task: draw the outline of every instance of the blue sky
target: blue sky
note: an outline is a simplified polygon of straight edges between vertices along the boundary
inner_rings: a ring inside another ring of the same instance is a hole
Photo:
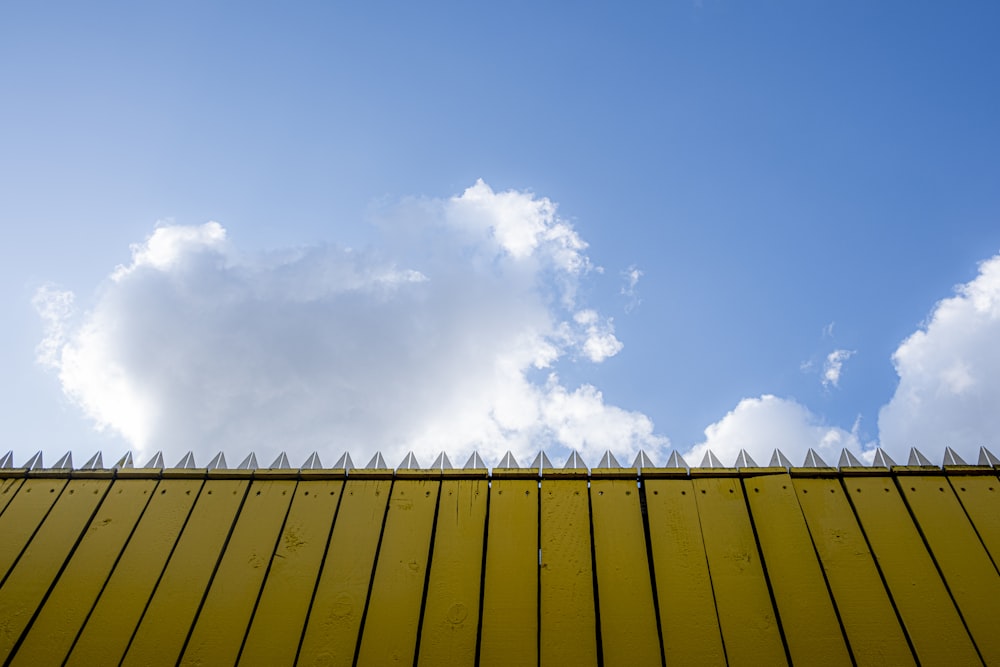
[[[374,3],[190,3],[6,4],[0,13],[0,218],[5,234],[0,289],[7,324],[0,332],[6,443],[21,459],[42,448],[48,456],[162,448],[172,456],[192,448],[204,459],[222,447],[230,459],[253,447],[265,458],[283,448],[333,458],[343,450],[431,451],[445,426],[432,407],[407,398],[424,394],[444,405],[513,354],[512,341],[528,331],[558,348],[541,366],[520,346],[514,385],[492,384],[481,403],[446,411],[465,426],[448,450],[461,459],[482,438],[517,451],[615,448],[700,453],[696,445],[713,442],[727,455],[742,445],[759,457],[777,441],[798,455],[821,442],[863,450],[881,440],[900,458],[911,443],[937,458],[947,443],[974,457],[973,441],[997,447],[996,326],[1000,287],[982,266],[1000,251],[1000,49],[995,45],[1000,11],[993,3],[703,2],[450,4]],[[470,220],[494,220],[511,200],[528,207],[518,223],[569,230],[584,243],[589,270],[569,271],[543,242],[519,258],[488,221],[469,239]],[[324,418],[323,396],[408,414],[383,433],[347,408],[334,422]],[[157,229],[176,252],[209,259],[192,269],[134,260]],[[530,387],[540,402],[486,437],[482,420]],[[110,366],[164,415],[156,421],[108,388]],[[48,322],[37,313],[40,288],[48,297],[72,291],[74,310]],[[413,292],[372,292],[380,279],[419,272]],[[341,332],[345,347],[329,351],[325,337],[299,341],[297,325]],[[893,353],[924,326],[929,342],[894,368]],[[302,321],[281,318],[320,284],[325,291]],[[218,361],[239,340],[270,360],[264,373],[250,356]],[[346,274],[365,277],[348,304],[331,297]],[[936,304],[968,282],[968,289],[935,329]],[[347,359],[379,370],[371,387],[344,369]],[[274,414],[275,431],[255,441],[253,414]],[[617,353],[587,357],[587,340],[619,341]],[[119,265],[152,267],[162,281],[138,271],[122,282],[111,277]],[[231,296],[227,284],[256,306],[221,316]],[[299,383],[281,401],[263,396],[275,380]],[[825,361],[841,349],[839,380],[823,383]],[[67,380],[64,346],[88,358]],[[202,233],[210,220],[225,228],[224,248]],[[326,356],[312,376],[294,351]],[[559,396],[580,398],[575,408],[551,416]],[[132,427],[156,434],[142,443],[121,434]],[[470,188],[486,197],[482,211],[463,198]],[[530,207],[546,200],[558,206],[548,219]],[[882,434],[878,413],[899,395]],[[642,272],[632,294],[624,294],[632,268]],[[621,417],[621,430],[586,435]],[[237,406],[211,413],[223,395]],[[42,340],[50,341],[50,357],[39,361]],[[98,343],[82,344],[89,323]],[[415,356],[386,362],[400,348]],[[330,278],[331,265],[352,270]]]

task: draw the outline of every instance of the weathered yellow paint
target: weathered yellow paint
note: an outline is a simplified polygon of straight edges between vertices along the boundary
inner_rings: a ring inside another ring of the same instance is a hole
[[[307,623],[298,662],[305,665],[352,665],[378,546],[392,483],[390,479],[362,479],[347,479],[326,556]]]
[[[839,480],[834,478],[807,478],[795,477],[793,483],[814,544],[819,556],[854,658],[858,665],[915,665],[912,653],[897,618],[867,543]]]
[[[205,483],[126,653],[123,665],[142,665],[176,663],[196,615],[249,486],[249,480],[209,479]]]
[[[486,510],[489,488],[487,479],[446,479],[441,484],[439,506],[420,643],[418,664],[425,667],[442,665],[471,667],[475,664]]]
[[[693,485],[689,479],[644,479],[650,537],[666,663],[670,665],[698,665],[725,664],[726,660],[704,546]]]
[[[22,478],[6,478],[0,480],[0,516],[22,485],[25,480]]]
[[[0,590],[0,661],[5,662],[72,551],[84,529],[111,483],[110,479],[71,480],[25,549],[21,558],[9,573]]]
[[[432,479],[404,479],[397,479],[393,487],[362,635],[357,664],[378,667],[384,665],[413,665],[416,651],[416,642],[425,583],[440,482]]]
[[[909,475],[897,478],[905,498],[939,568],[980,655],[987,664],[1000,664],[1000,634],[997,630],[1000,613],[1000,576],[944,476]]]
[[[317,480],[299,482],[252,622],[240,660],[240,664],[273,667],[294,664],[316,582],[344,485],[343,480]]]
[[[538,584],[538,482],[534,479],[498,478],[494,476],[490,491],[485,578],[479,663],[481,667],[516,665],[526,667],[538,664],[537,588]]]
[[[844,484],[882,572],[890,593],[920,662],[925,664],[966,665],[979,664],[979,658],[946,589],[900,496],[892,476],[858,476],[844,479]]]
[[[201,480],[185,480],[163,481],[155,491],[104,588],[69,656],[68,664],[86,667],[93,665],[119,664],[154,588],[183,527],[202,485]]]
[[[127,479],[116,481],[110,488],[83,537],[24,639],[11,665],[38,665],[61,664],[85,621],[135,526],[154,492],[157,482],[151,479]]]
[[[27,479],[0,517],[0,582],[4,581],[9,571],[67,484],[67,479]]]
[[[591,540],[588,483],[586,479],[556,479],[545,479],[541,484],[540,539],[541,558],[540,579],[540,662],[542,666],[574,665],[578,666],[597,665],[596,622],[593,568],[591,554]]]
[[[733,476],[709,476],[694,478],[693,483],[716,601],[719,621],[729,664],[777,665],[787,663],[784,646],[759,555],[740,480]]]
[[[288,480],[261,479],[253,482],[245,499],[223,555],[201,608],[181,660],[182,665],[228,665],[235,664],[280,533],[296,488],[296,482]]]
[[[605,665],[653,665],[662,663],[661,652],[643,522],[639,501],[639,491],[636,479],[595,479],[591,481],[590,496],[592,512],[594,551],[603,657]]]
[[[995,566],[1000,567],[1000,482],[994,475],[974,475],[948,474],[949,481],[967,514],[971,520],[983,544],[989,553]]]
[[[816,664],[820,655],[824,664],[850,664],[851,658],[806,524],[796,496],[796,492],[788,473],[744,477],[744,489],[748,499],[763,559],[768,569],[771,588],[781,621],[786,644],[793,663]]]

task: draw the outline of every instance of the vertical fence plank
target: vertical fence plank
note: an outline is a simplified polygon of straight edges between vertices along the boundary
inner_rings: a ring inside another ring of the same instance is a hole
[[[652,665],[661,663],[660,643],[653,600],[651,579],[636,478],[599,478],[600,470],[594,469],[590,492],[594,540],[594,553],[597,583],[603,658],[606,665]]]
[[[787,657],[759,555],[740,480],[734,475],[697,477],[693,482],[723,638],[730,664],[787,664]]]
[[[540,662],[542,667],[569,664],[580,666],[597,665],[596,621],[588,484],[585,470],[580,479],[561,479],[558,471],[547,472],[542,480],[540,496],[540,551],[541,557],[540,580]]]
[[[1000,568],[1000,481],[995,475],[948,474],[948,478],[963,507],[973,524],[980,539],[990,555],[995,566]]]
[[[686,665],[726,664],[726,659],[719,624],[692,482],[687,479],[644,479],[650,537],[666,663]]]
[[[839,480],[835,478],[811,478],[795,477],[793,482],[797,497],[828,580],[854,659],[858,665],[913,665],[914,659],[870,550]]]
[[[481,638],[479,663],[481,667],[516,665],[528,667],[538,664],[537,588],[538,578],[538,479],[513,479],[499,476],[495,470],[490,495]]]
[[[252,621],[240,659],[240,664],[276,667],[293,664],[304,628],[309,606],[344,485],[344,480],[304,480],[299,483]]]
[[[392,485],[392,479],[349,478],[345,485],[337,517],[307,623],[298,662],[302,664],[351,665],[353,661],[387,505]]]
[[[427,667],[443,665],[472,667],[475,663],[482,570],[483,545],[489,484],[486,479],[450,479],[446,476],[441,487],[429,582],[420,642],[418,664]]]
[[[0,478],[0,515],[2,515],[8,505],[22,485],[24,481],[24,477],[12,477],[8,478]]]
[[[26,480],[0,517],[0,533],[3,537],[0,541],[0,582],[4,581],[9,571],[67,484],[68,479],[46,479],[36,478]]]
[[[63,661],[99,594],[141,515],[155,491],[157,481],[153,479],[122,479],[113,483],[83,537],[22,643],[12,663],[16,665],[36,665],[59,664]]]

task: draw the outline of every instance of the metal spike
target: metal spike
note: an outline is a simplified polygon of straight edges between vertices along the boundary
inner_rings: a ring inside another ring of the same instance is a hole
[[[237,469],[244,470],[251,470],[259,468],[258,462],[254,452],[250,452],[244,459],[237,467]]]
[[[950,447],[946,447],[944,453],[943,466],[963,466],[968,464]]]
[[[58,459],[51,469],[56,469],[60,470],[73,468],[72,457],[71,452],[68,452]]]
[[[826,463],[813,448],[808,448],[803,466],[809,468],[824,468],[829,467]]]
[[[381,453],[382,452],[376,452],[369,462],[366,464],[365,469],[388,469],[388,467]]]
[[[350,456],[349,452],[345,452],[336,462],[333,467],[336,469],[343,469],[346,471],[348,471],[356,468]]]
[[[319,457],[317,452],[314,451],[306,460],[302,465],[301,469],[309,470],[312,469],[322,469],[322,464]]]
[[[38,469],[43,467],[43,458],[42,451],[39,451],[34,455],[21,467],[28,469]]]
[[[550,469],[554,467],[544,451],[540,451],[536,456],[528,467],[539,471],[540,472],[546,468]]]
[[[216,456],[212,458],[206,468],[209,470],[218,469],[227,469],[227,463],[223,452],[220,451]]]
[[[509,449],[507,452],[498,464],[497,464],[496,468],[505,469],[516,469],[520,468],[520,467],[515,458]]]
[[[487,467],[485,463],[477,451],[474,451],[469,458],[463,467],[465,469],[486,469]]]
[[[451,470],[453,467],[449,459],[444,451],[442,451],[433,462],[431,469],[438,470]]]
[[[673,450],[666,464],[666,468],[688,468],[690,467],[682,456],[675,450]]]
[[[0,469],[9,469],[13,468],[13,454],[12,450],[10,450],[0,458]]]
[[[715,454],[711,450],[707,450],[699,467],[704,468],[721,468],[725,467]]]
[[[587,465],[577,451],[574,450],[570,455],[563,467],[565,469],[581,469],[586,470],[588,466]]]
[[[404,457],[403,461],[399,464],[398,469],[420,469],[420,466],[412,451]]]
[[[757,463],[753,460],[745,449],[741,449],[740,453],[735,462],[734,467],[739,468],[746,468],[759,467]]]
[[[165,468],[165,464],[162,452],[158,451],[143,467],[146,468],[157,469],[161,469]]]
[[[640,450],[633,462],[632,467],[638,470],[645,468],[652,468],[656,467],[653,462],[643,450]]]
[[[269,467],[271,469],[291,469],[290,463],[287,456],[285,452],[281,452],[272,463]]]
[[[126,469],[133,468],[133,459],[132,454],[129,450],[117,461],[113,467],[115,469]]]
[[[877,447],[872,466],[875,467],[881,467],[890,468],[897,465],[895,461],[880,447]]]
[[[791,468],[793,463],[778,449],[776,447],[773,452],[772,456],[769,462],[769,467],[778,467]]]
[[[193,469],[197,468],[193,454],[190,450],[174,467],[180,469]]]
[[[102,453],[103,452],[99,451],[91,457],[82,467],[83,470],[92,470],[103,469],[103,462]]]
[[[609,449],[605,453],[601,459],[597,467],[600,468],[620,468],[622,467]]]
[[[934,464],[918,450],[914,447],[911,447],[907,464],[909,466],[929,466],[934,467]]]
[[[850,467],[863,467],[862,462],[851,452],[848,449],[844,448],[841,453],[840,458],[837,466],[841,468]]]
[[[985,447],[980,447],[978,461],[978,465],[985,466],[1000,467],[1000,459],[997,457]]]

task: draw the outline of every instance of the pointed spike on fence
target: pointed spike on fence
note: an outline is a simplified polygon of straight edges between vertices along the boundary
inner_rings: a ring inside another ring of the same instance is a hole
[[[253,470],[258,468],[258,462],[254,452],[250,452],[241,462],[237,467],[237,469],[242,470]]]
[[[319,457],[317,452],[314,451],[305,461],[302,465],[300,469],[309,470],[322,468],[322,464]]]
[[[469,457],[462,469],[486,469],[487,467],[484,461],[476,450]]]
[[[88,459],[82,467],[83,470],[94,470],[103,469],[103,461],[102,452],[99,451]]]
[[[142,467],[149,469],[161,469],[165,468],[165,464],[163,456],[161,451],[159,451]]]
[[[645,452],[644,450],[640,450],[633,461],[632,467],[638,470],[641,470],[645,468],[652,468],[657,467]]]
[[[38,469],[42,468],[43,464],[43,456],[42,451],[38,450],[22,467],[28,469]]]
[[[792,468],[792,463],[779,449],[775,448],[769,462],[769,467],[777,467]]]
[[[978,461],[978,465],[985,466],[1000,467],[1000,459],[984,446],[980,447]]]
[[[804,467],[811,468],[824,468],[829,467],[827,464],[813,448],[808,448],[804,463]]]
[[[739,468],[752,468],[759,467],[756,463],[745,449],[741,449],[739,454],[735,462],[734,467]]]
[[[699,467],[704,468],[721,468],[725,467],[715,454],[711,450],[707,450]]]
[[[537,470],[541,473],[545,469],[550,469],[554,467],[544,451],[540,451],[529,466],[528,468]]]
[[[847,448],[843,448],[838,463],[838,467],[842,468],[849,467],[863,467],[862,462],[851,452]]]
[[[500,469],[518,469],[521,468],[510,450],[508,450],[496,467]]]
[[[366,464],[365,469],[388,469],[388,467],[381,453],[382,452],[376,452],[368,463]]]
[[[115,469],[127,469],[133,467],[133,459],[131,451],[127,451],[115,464],[113,467]]]
[[[602,457],[597,467],[600,468],[620,468],[622,467],[609,448]]]
[[[578,452],[574,450],[569,456],[563,468],[569,470],[576,470],[581,469],[586,470],[587,466]]]
[[[450,470],[454,468],[446,454],[443,450],[435,459],[430,469],[439,470]]]
[[[964,466],[968,464],[950,447],[946,446],[942,466]]]
[[[190,451],[173,467],[180,469],[193,469],[197,468],[194,456],[192,451]]]
[[[910,466],[929,466],[934,467],[934,464],[922,453],[916,447],[911,447],[909,454],[907,465]]]
[[[14,451],[10,450],[0,458],[0,469],[9,469],[13,468],[13,452]]]
[[[345,451],[343,455],[339,458],[338,458],[333,467],[336,469],[344,469],[345,471],[349,471],[356,468],[353,462],[349,453]]]
[[[220,451],[212,458],[206,467],[209,470],[220,469],[224,470],[227,469],[227,463],[223,452]]]
[[[72,453],[68,451],[68,452],[58,459],[51,469],[65,470],[64,469],[73,469]]]
[[[877,447],[872,466],[875,467],[881,467],[890,468],[897,465],[895,461],[880,447]]]
[[[400,464],[399,463],[398,469],[411,469],[413,470],[420,469],[420,466],[412,451],[410,451],[404,458]]]
[[[690,467],[682,456],[675,449],[671,454],[666,464],[666,468],[684,468],[686,469]]]
[[[271,464],[269,467],[271,469],[290,469],[291,467],[289,460],[286,453],[282,451]]]

